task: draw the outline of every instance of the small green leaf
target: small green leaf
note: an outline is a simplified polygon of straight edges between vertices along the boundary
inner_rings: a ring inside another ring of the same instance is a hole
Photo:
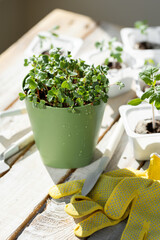
[[[74,101],[69,97],[67,97],[66,100],[66,102],[70,107],[74,105]]]
[[[157,96],[157,95],[158,94],[154,93],[150,96],[149,101],[149,103],[152,104],[154,104],[152,103],[156,100]]]
[[[108,65],[109,61],[109,58],[106,58],[104,62],[105,65]]]
[[[45,108],[45,101],[44,100],[40,100],[39,105],[38,103],[38,108],[43,109]]]
[[[63,70],[64,69],[66,68],[68,64],[64,61],[60,61],[60,66]]]
[[[142,21],[136,21],[134,25],[135,28],[139,29],[142,34],[147,34],[147,31],[148,25],[146,20]]]
[[[97,76],[93,75],[95,76],[92,76],[92,80],[93,82],[97,82]]]
[[[78,105],[83,106],[84,101],[83,100],[82,98],[77,98],[76,101],[78,104]]]
[[[24,100],[26,97],[27,96],[23,93],[19,93],[19,98],[20,100]]]
[[[125,85],[125,84],[119,81],[115,83],[117,84],[115,85],[118,85],[120,89],[121,89],[126,86]]]
[[[45,63],[48,63],[48,55],[43,55],[42,58]]]
[[[33,79],[29,77],[28,79],[27,77],[27,83],[29,84],[29,88],[32,89],[36,89],[38,85],[37,84],[35,81],[34,79],[33,81]]]
[[[28,59],[24,59],[24,66],[28,66],[29,64],[29,63]]]
[[[139,77],[147,84],[151,86],[153,82],[150,78],[150,77],[147,76],[143,74],[139,73]]]
[[[55,33],[51,33],[54,37],[58,37],[59,35]]]
[[[119,46],[117,46],[116,49],[117,51],[122,52],[123,50],[123,48]]]
[[[71,89],[71,85],[68,81],[64,81],[61,85],[62,88],[65,88],[69,90]]]
[[[155,80],[160,80],[160,74],[158,74],[154,76]]]
[[[141,97],[142,100],[148,99],[154,92],[154,89],[152,87],[144,93]]]
[[[158,109],[156,110],[160,110],[160,101],[156,101],[158,102],[155,102],[155,107]]]
[[[142,100],[140,98],[136,98],[128,102],[129,105],[137,106],[137,105],[141,104]]]

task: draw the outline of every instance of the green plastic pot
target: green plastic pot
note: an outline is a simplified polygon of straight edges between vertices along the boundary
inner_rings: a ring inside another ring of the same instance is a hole
[[[105,107],[105,105],[103,102],[99,105],[96,106],[88,105],[80,107],[76,107],[76,111],[77,112],[73,113],[66,108],[47,107],[44,109],[40,109],[33,107],[32,103],[26,98],[26,105],[30,120],[36,144],[45,165],[56,168],[77,168],[82,167],[89,164],[93,158],[94,150],[96,145]]]

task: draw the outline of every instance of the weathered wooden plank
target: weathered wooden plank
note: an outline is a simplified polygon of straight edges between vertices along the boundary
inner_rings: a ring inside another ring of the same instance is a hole
[[[36,214],[37,208],[39,204],[47,198],[48,192],[49,187],[56,183],[66,174],[67,170],[65,169],[57,169],[54,171],[54,175],[52,175],[52,180],[42,162],[38,152],[34,146],[23,158],[18,161],[13,166],[9,172],[0,179],[0,203],[1,207],[0,216],[0,233],[1,239],[6,239],[11,235],[16,232],[17,229],[22,228],[25,221]]]

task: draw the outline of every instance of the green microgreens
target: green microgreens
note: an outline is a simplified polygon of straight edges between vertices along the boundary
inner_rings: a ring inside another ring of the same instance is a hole
[[[134,23],[134,27],[140,30],[141,34],[146,35],[147,34],[147,30],[149,26],[148,25],[146,20],[142,21],[137,21]]]
[[[108,66],[96,66],[98,67],[88,65],[82,60],[75,60],[71,58],[71,54],[69,51],[67,56],[61,55],[61,49],[50,49],[50,55],[44,55],[34,56],[28,60],[29,59],[25,59],[24,64],[26,66],[31,65],[32,67],[29,73],[24,80],[23,84],[23,88],[24,92],[19,94],[21,101],[27,97],[31,102],[32,100],[34,106],[41,108],[46,106],[57,107],[68,107],[72,109],[78,106],[82,106],[88,104],[98,105],[101,101],[106,102],[108,98],[108,94],[109,83],[107,78],[107,74]]]
[[[152,105],[153,121],[152,120],[153,129],[155,129],[155,124],[154,109],[154,105],[159,111],[160,109],[160,85],[156,85],[156,84],[158,80],[159,82],[160,78],[159,68],[151,66],[146,66],[144,70],[143,71],[139,73],[139,77],[149,86],[149,89],[140,97],[142,98],[137,98],[132,100],[127,103],[134,106],[135,106],[140,104],[147,99],[149,100],[147,102]]]
[[[123,50],[122,46],[118,45],[120,46],[115,46],[115,44],[113,43],[115,43],[117,39],[115,38],[113,38],[106,44],[104,40],[100,41],[102,42],[97,42],[95,43],[95,47],[99,49],[100,51],[107,50],[109,51],[109,57],[105,59],[105,65],[108,65],[109,61],[116,60],[116,62],[122,63],[122,54]]]

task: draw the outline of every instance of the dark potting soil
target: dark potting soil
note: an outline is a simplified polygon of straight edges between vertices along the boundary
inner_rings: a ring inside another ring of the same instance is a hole
[[[40,54],[45,55],[49,55],[47,56],[51,55],[49,53],[50,50],[47,50],[45,51],[44,51]],[[65,52],[61,50],[60,53],[61,55]]]
[[[118,62],[110,62],[106,65],[110,68],[108,69],[121,69],[122,67],[120,63]]]
[[[49,56],[49,50],[45,50],[47,51],[44,51],[40,54],[47,55]]]
[[[149,134],[156,133],[160,133],[160,120],[155,120],[156,124],[155,130],[154,128],[153,130],[152,124],[152,120],[150,119],[146,119],[139,121],[136,126],[135,131],[135,133],[142,134]]]
[[[139,49],[143,50],[148,49],[160,49],[160,44],[155,43],[151,42],[143,41],[141,42],[137,42],[135,45],[135,49]]]

